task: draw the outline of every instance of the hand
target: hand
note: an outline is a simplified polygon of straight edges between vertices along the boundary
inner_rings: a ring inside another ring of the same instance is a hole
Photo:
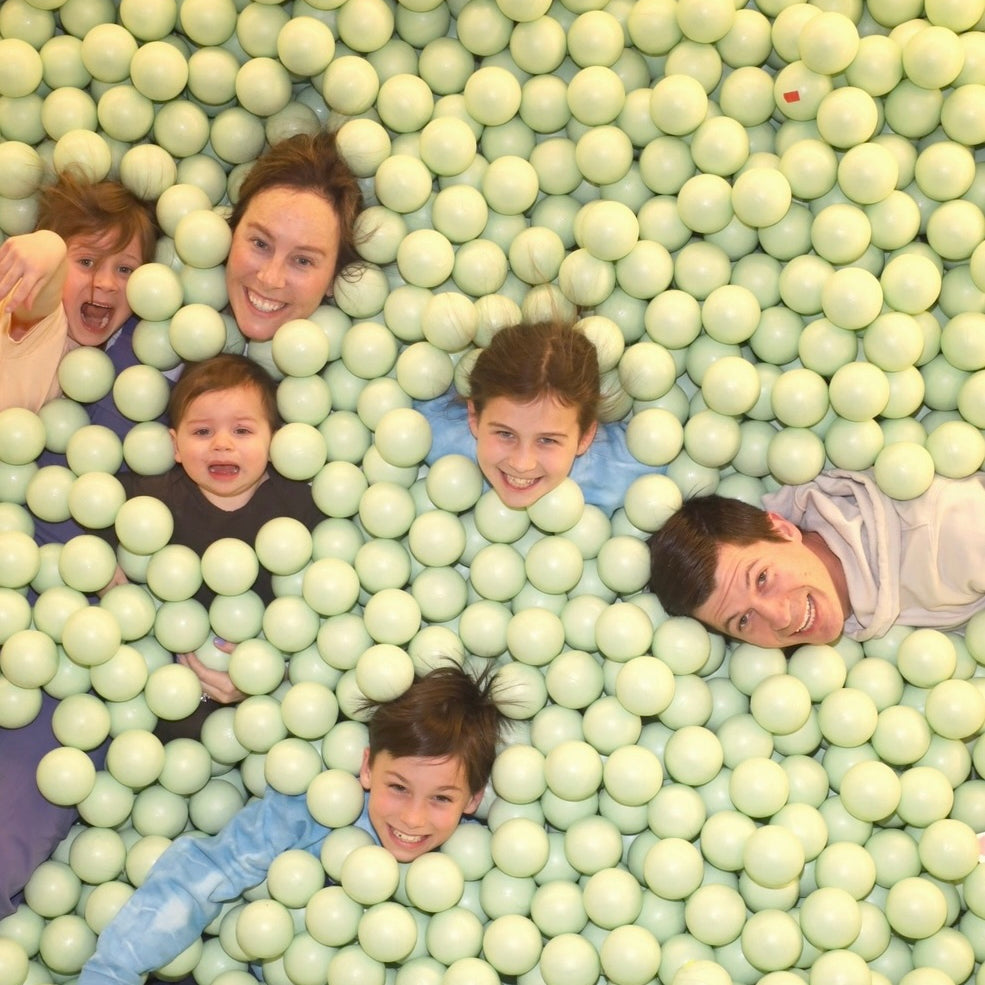
[[[236,687],[227,673],[208,668],[194,653],[185,653],[176,655],[177,662],[193,670],[200,681],[204,695],[219,704],[225,705],[238,703],[244,699],[247,695]],[[217,648],[227,653],[231,653],[234,648],[234,644],[224,642],[215,644]]]
[[[32,319],[40,320],[59,303],[66,270],[66,245],[59,235],[47,230],[40,230],[33,233],[9,237],[0,247],[0,298],[10,297],[6,308],[9,312],[27,314]]]
[[[120,566],[117,566],[113,576],[106,586],[98,591],[97,595],[101,598],[107,594],[111,589],[117,586],[128,584],[128,579]]]

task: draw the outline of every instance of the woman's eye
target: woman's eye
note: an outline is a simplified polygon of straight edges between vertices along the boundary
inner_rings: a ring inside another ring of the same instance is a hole
[[[123,265],[118,268],[118,272],[123,276],[128,277],[133,272],[134,268],[129,266]]]
[[[747,613],[745,614],[738,619],[737,627],[740,631],[744,631],[748,625],[749,618]]]
[[[767,577],[767,573],[765,569],[759,573],[757,577],[757,587],[763,587],[766,583]]]

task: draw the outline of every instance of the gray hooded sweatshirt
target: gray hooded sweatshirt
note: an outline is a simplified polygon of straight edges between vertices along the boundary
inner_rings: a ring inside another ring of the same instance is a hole
[[[807,531],[817,531],[844,566],[853,613],[845,623],[845,634],[858,642],[884,635],[894,624],[948,630],[961,626],[985,606],[985,472],[960,480],[936,477],[925,494],[908,501],[895,501],[880,491],[871,471],[832,470],[803,485],[785,487],[764,497],[764,505]]]

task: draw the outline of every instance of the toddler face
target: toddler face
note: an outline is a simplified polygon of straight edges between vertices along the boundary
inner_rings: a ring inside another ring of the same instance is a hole
[[[237,510],[249,501],[267,476],[272,430],[258,389],[252,385],[205,392],[189,403],[182,419],[171,432],[175,448],[175,459],[210,502],[224,510]]]

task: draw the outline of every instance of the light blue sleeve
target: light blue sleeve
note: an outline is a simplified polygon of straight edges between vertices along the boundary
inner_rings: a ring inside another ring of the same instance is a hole
[[[464,455],[474,461],[476,460],[475,439],[468,426],[467,404],[459,398],[455,389],[451,388],[440,396],[426,401],[414,401],[414,408],[423,414],[430,424],[432,435],[432,445],[425,462],[430,465],[445,455],[454,454]]]
[[[626,493],[633,481],[643,475],[666,471],[665,469],[642,464],[628,450],[626,438],[627,421],[620,420],[615,422],[600,424],[594,440],[585,453],[576,459],[570,475],[581,488],[586,502],[599,508],[609,516],[623,505]]]
[[[234,899],[263,880],[272,861],[285,850],[301,848],[317,855],[329,830],[314,819],[308,810],[305,795],[287,796],[268,789],[264,797],[246,806],[214,837],[180,837],[158,859],[147,878],[99,936],[96,952],[81,971],[79,985],[140,985],[143,974],[163,966],[192,944],[220,911],[223,903]]]

